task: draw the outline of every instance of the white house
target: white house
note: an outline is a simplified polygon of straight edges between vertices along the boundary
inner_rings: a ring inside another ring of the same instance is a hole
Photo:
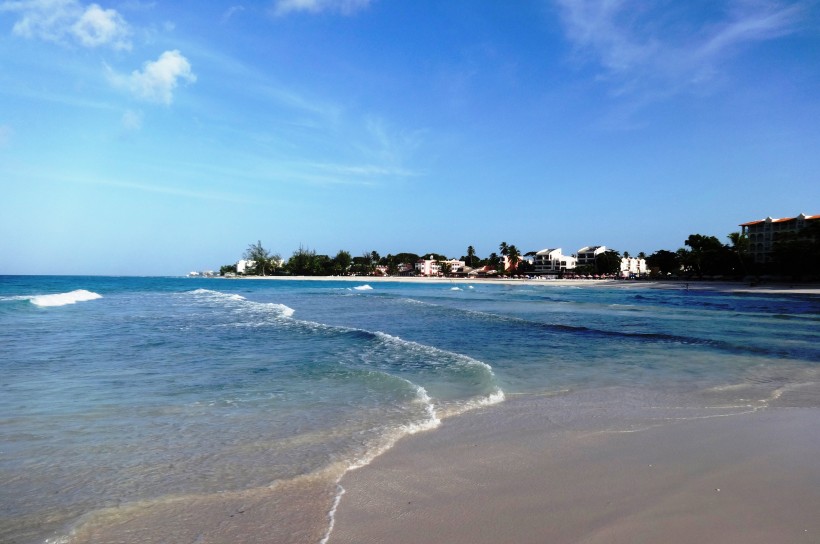
[[[533,260],[536,274],[553,273],[564,272],[569,270],[573,270],[576,266],[577,260],[575,257],[563,255],[561,247],[554,249],[545,249],[536,253]]]
[[[606,246],[587,246],[578,250],[577,255],[577,266],[594,265],[597,256],[607,251]]]
[[[442,261],[435,260],[432,255],[427,258],[423,258],[418,260],[415,265],[415,269],[420,275],[429,276],[440,276],[442,273],[442,264],[449,265],[450,272],[456,272],[462,270],[466,264],[464,261],[453,259]]]
[[[253,271],[256,265],[256,262],[252,260],[241,260],[236,263],[237,274],[246,274]],[[280,259],[272,261],[276,268],[281,268],[284,264],[284,260],[280,258]]]
[[[621,259],[620,272],[621,277],[626,278],[643,275],[647,274],[647,268],[645,259],[642,259],[630,257],[624,257]]]
[[[441,268],[437,260],[433,259],[432,255],[428,258],[420,258],[415,264],[415,268],[418,274],[425,276],[436,276],[440,275]]]
[[[241,260],[236,263],[237,273],[239,274],[243,274],[247,273],[248,269],[253,269],[255,266],[255,261],[249,260]]]

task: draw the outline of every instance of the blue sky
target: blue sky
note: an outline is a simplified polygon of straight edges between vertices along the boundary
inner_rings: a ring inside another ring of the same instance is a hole
[[[633,253],[678,248],[691,232],[723,237],[748,220],[820,213],[820,10],[817,1],[735,0],[690,1],[566,0],[477,1],[283,0],[265,2],[0,0],[0,273],[65,274],[181,274],[234,262],[256,241],[287,258],[300,244],[333,256],[340,248],[354,253],[437,252],[459,258],[470,244],[484,257],[505,241],[525,251],[561,246],[567,254],[594,243]]]

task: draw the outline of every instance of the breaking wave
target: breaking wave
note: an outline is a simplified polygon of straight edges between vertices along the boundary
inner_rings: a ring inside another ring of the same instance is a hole
[[[27,298],[33,304],[42,307],[56,307],[99,299],[102,298],[102,295],[82,289],[64,293],[43,295],[39,295],[28,297],[20,297]]]

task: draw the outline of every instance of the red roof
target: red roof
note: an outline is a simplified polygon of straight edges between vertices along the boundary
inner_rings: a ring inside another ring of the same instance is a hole
[[[797,216],[792,218],[787,218],[771,219],[771,223],[779,223],[791,221],[797,219]],[[746,226],[750,226],[766,222],[766,220],[762,220],[752,221],[738,225],[742,227]],[[813,220],[820,219],[820,215],[812,215],[808,216],[804,216],[806,220]]]

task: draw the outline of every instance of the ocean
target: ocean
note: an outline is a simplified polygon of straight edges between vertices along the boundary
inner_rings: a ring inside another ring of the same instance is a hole
[[[447,419],[518,398],[546,395],[565,398],[553,420],[627,431],[663,418],[724,417],[775,406],[820,406],[820,297],[812,295],[741,293],[638,282],[517,285],[447,281],[423,283],[288,280],[280,281],[180,278],[0,276],[0,543],[219,541],[208,536],[240,527],[249,505],[274,504],[261,522],[270,542],[332,542],[333,509],[345,497],[339,481],[344,472],[364,465],[407,434],[431,430]]]

